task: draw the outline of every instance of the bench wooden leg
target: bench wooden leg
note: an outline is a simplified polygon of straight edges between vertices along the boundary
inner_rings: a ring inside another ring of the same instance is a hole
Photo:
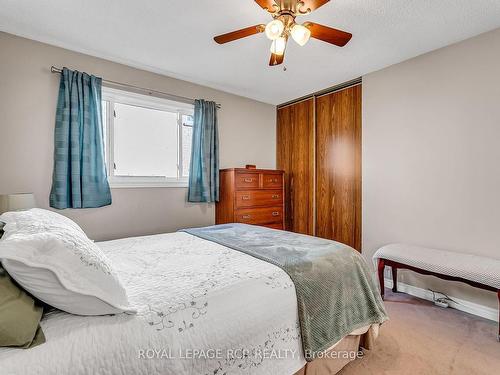
[[[383,300],[384,298],[385,290],[384,281],[385,259],[379,259],[378,262],[378,275],[380,287],[380,290],[381,294]]]
[[[396,293],[398,292],[397,287],[397,267],[393,266],[392,267],[392,275],[393,285],[392,290],[395,294]]]

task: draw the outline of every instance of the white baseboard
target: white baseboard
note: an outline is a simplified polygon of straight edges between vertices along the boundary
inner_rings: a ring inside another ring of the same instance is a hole
[[[497,322],[499,321],[498,310],[482,305],[467,301],[451,296],[450,297],[456,302],[450,302],[449,306],[452,308],[485,318]],[[398,281],[398,291],[406,293],[416,297],[424,299],[433,302],[433,293],[429,290],[424,289],[407,284]],[[391,279],[385,278],[385,286],[392,289],[393,283]]]

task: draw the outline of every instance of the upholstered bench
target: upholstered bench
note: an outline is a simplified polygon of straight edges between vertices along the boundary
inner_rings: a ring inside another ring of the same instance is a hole
[[[393,292],[397,292],[397,269],[408,269],[422,274],[435,276],[447,280],[462,282],[478,288],[496,292],[500,303],[500,260],[496,259],[455,252],[398,244],[392,244],[380,248],[373,256],[374,260],[378,262],[378,275],[381,289],[382,299],[384,296],[384,270],[386,265],[392,268],[393,286]],[[500,322],[499,324],[498,340],[500,341]],[[500,307],[499,309],[499,322],[500,320]]]

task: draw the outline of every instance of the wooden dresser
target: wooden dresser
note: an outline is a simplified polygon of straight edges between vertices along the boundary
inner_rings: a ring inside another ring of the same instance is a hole
[[[220,171],[220,186],[219,201],[216,205],[216,224],[233,223],[242,223],[258,225],[276,229],[284,229],[284,189],[283,178],[284,172],[279,170],[248,169],[242,168],[234,168],[230,169],[225,169]]]

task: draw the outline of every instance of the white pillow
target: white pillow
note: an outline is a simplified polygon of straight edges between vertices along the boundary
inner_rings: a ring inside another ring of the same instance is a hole
[[[6,223],[4,229],[5,233],[0,241],[0,260],[10,276],[35,297],[54,307],[70,313],[81,315],[101,315],[125,312],[135,313],[129,304],[126,292],[110,262],[98,247],[85,234],[78,225],[71,220],[57,213],[41,209],[32,209],[27,211],[9,212],[0,216],[0,220]]]

